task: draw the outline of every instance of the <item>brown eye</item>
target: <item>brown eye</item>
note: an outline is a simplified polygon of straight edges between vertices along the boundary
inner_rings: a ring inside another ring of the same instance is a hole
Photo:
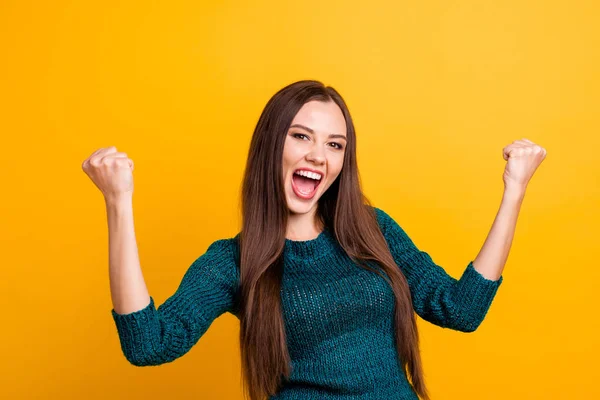
[[[307,136],[303,134],[299,133],[296,133],[292,134],[293,137],[298,138],[298,136],[306,137],[307,139]]]

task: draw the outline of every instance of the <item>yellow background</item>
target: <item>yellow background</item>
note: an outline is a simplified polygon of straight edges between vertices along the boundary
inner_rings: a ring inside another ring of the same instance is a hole
[[[596,1],[489,1],[378,2],[350,1],[174,1],[5,1],[0,2],[0,130],[2,137],[1,175],[2,319],[0,397],[14,399],[241,399],[237,319],[228,313],[218,319],[190,352],[173,363],[154,368],[135,368],[124,359],[110,311],[106,214],[101,194],[81,169],[81,162],[99,147],[117,146],[135,161],[134,211],[140,258],[148,289],[159,305],[174,292],[188,266],[216,239],[233,236],[239,229],[239,189],[251,133],[266,102],[280,88],[299,79],[318,79],[337,88],[347,101],[357,127],[359,168],[367,197],[398,220],[418,246],[456,278],[479,251],[498,209],[502,195],[503,147],[523,136],[547,148],[548,155],[531,182],[521,210],[514,242],[504,273],[505,280],[482,326],[471,334],[442,329],[419,319],[426,379],[434,399],[600,399],[598,299],[600,199],[599,177],[600,7]]]

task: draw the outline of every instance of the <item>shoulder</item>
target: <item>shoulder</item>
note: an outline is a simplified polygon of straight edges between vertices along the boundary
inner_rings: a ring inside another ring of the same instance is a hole
[[[386,212],[380,208],[372,206],[367,206],[374,215],[380,228],[385,235],[391,226],[393,229],[393,225],[397,225],[396,221]]]
[[[238,236],[236,235],[235,237],[218,239],[212,242],[208,247],[206,251],[205,255],[208,255],[212,258],[223,258],[228,260],[226,261],[234,261],[237,248]]]
[[[192,264],[191,269],[200,269],[204,270],[209,269],[215,272],[222,277],[232,281],[239,279],[239,268],[238,233],[235,237],[218,239],[209,244],[205,252],[196,258]]]
[[[411,241],[411,240],[405,231],[395,219],[387,212],[381,209],[381,208],[369,206],[372,210],[375,215],[378,224],[385,238],[389,242],[407,242]]]

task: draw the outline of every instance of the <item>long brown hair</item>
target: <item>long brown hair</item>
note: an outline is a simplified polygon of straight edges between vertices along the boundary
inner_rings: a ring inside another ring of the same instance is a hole
[[[362,267],[378,273],[365,262],[374,260],[384,271],[386,275],[380,274],[391,286],[396,297],[395,318],[395,334],[398,353],[402,368],[409,378],[416,392],[425,400],[429,400],[424,380],[419,349],[419,338],[407,280],[395,262],[379,227],[374,210],[362,192],[356,157],[356,136],[350,113],[343,99],[335,89],[316,80],[302,80],[282,88],[268,101],[258,121],[251,140],[241,192],[242,228],[239,236],[240,254],[240,348],[242,360],[242,381],[245,397],[251,400],[261,400],[279,391],[282,377],[290,376],[290,358],[287,348],[280,293],[283,268],[283,257],[288,211],[284,189],[282,158],[285,139],[293,118],[305,103],[313,100],[336,103],[343,113],[347,128],[347,143],[342,169],[337,179],[318,200],[317,215],[323,225],[330,230],[350,258]]]

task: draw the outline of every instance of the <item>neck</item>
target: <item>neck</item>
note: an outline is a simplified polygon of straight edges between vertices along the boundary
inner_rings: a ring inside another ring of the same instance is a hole
[[[301,214],[289,212],[288,216],[288,220],[286,234],[286,238],[292,240],[310,240],[315,238],[323,231],[323,225],[317,216],[316,211],[316,206],[310,212]]]

